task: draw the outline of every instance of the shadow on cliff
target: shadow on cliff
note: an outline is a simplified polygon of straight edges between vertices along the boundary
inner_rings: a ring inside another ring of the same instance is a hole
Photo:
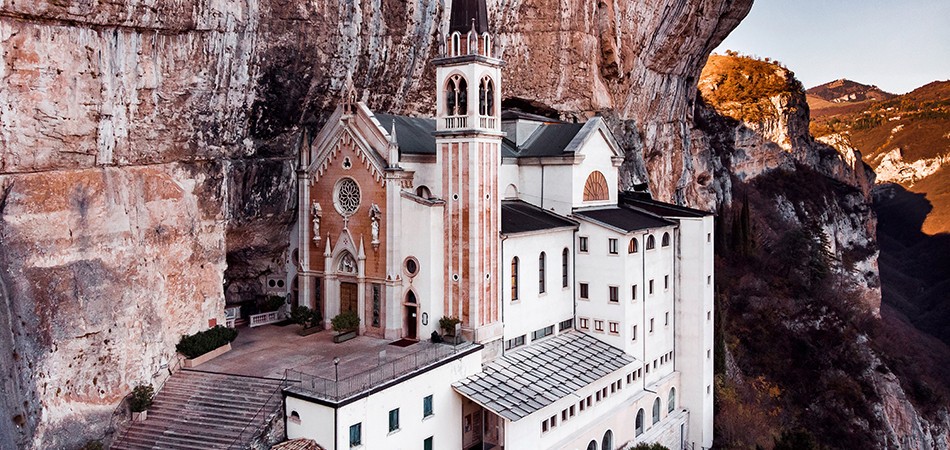
[[[884,184],[874,188],[874,208],[878,216],[878,235],[881,252],[879,261],[882,284],[882,298],[884,303],[890,305],[918,328],[936,337],[950,346],[950,233],[929,235],[923,231],[924,222],[934,207],[926,198],[925,194],[919,194],[908,191],[898,184]]]

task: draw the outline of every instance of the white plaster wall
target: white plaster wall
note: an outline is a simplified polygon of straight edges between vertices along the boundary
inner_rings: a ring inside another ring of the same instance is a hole
[[[442,198],[442,174],[440,165],[437,164],[433,154],[432,163],[411,162],[401,161],[400,166],[405,170],[414,172],[413,179],[413,187],[411,190],[414,194],[418,187],[423,185],[428,187],[433,196],[438,198]]]
[[[442,205],[428,206],[403,197],[401,199],[403,210],[401,227],[401,247],[403,254],[397,257],[399,268],[397,272],[400,278],[395,284],[394,321],[390,325],[403,332],[403,304],[410,289],[415,292],[419,305],[418,338],[427,339],[433,331],[438,330],[438,321],[444,314],[444,306],[442,293],[444,289],[444,254],[442,242],[443,216]],[[404,261],[409,256],[415,257],[419,262],[419,269],[415,277],[410,277],[405,270]],[[427,324],[422,323],[422,315],[427,314]]]
[[[563,229],[562,230],[510,235],[503,240],[502,289],[505,340],[522,335],[526,335],[526,344],[530,344],[531,332],[553,324],[556,335],[558,331],[558,323],[573,318],[573,258],[572,249],[573,229]],[[519,299],[512,302],[511,279],[511,262],[514,257],[519,257]],[[539,293],[539,256],[542,251],[546,253],[546,293]],[[568,248],[568,287],[562,287],[562,251]]]
[[[677,285],[678,293],[676,300],[678,329],[676,336],[677,358],[677,369],[683,372],[683,404],[691,410],[689,440],[699,447],[711,447],[713,428],[713,395],[707,388],[713,387],[713,350],[714,308],[713,267],[714,251],[712,239],[713,229],[713,216],[702,218],[685,218],[680,220],[679,248]]]
[[[335,438],[332,433],[334,420],[332,408],[290,397],[287,398],[287,414],[297,411],[301,417],[300,425],[288,421],[287,434],[289,440],[302,437],[313,439],[326,449],[349,449],[349,426],[358,423],[362,423],[362,445],[356,449],[395,449],[415,450],[421,448],[424,439],[432,435],[435,448],[462,448],[462,397],[451,388],[451,383],[480,372],[482,355],[480,350],[391,387],[340,407],[337,413]],[[389,410],[400,408],[400,429],[391,433],[388,428],[388,418]],[[423,419],[423,397],[433,395],[433,416]]]
[[[615,448],[622,448],[624,443],[645,442],[642,438],[662,429],[679,429],[681,410],[678,405],[671,414],[667,412],[667,398],[670,388],[676,387],[679,392],[679,377],[677,373],[670,374],[654,386],[659,394],[643,391],[641,383],[626,384],[626,373],[635,369],[636,365],[629,365],[622,370],[614,372],[568,398],[562,399],[516,422],[507,422],[506,435],[506,448],[519,449],[570,449],[585,450],[590,440],[596,440],[600,449],[605,432],[611,429]],[[608,396],[599,403],[595,401],[592,406],[581,413],[577,403],[618,379],[622,379],[622,389]],[[635,421],[637,410],[644,409],[644,433],[638,440],[635,434]],[[658,394],[661,399],[660,422],[654,425],[652,421],[652,405]],[[558,427],[542,433],[542,421],[556,414],[558,418]],[[562,410],[575,405],[575,416],[565,421],[561,420]]]
[[[575,269],[576,277],[574,287],[577,309],[577,318],[589,318],[589,328],[582,331],[613,346],[624,350],[642,361],[642,352],[638,352],[639,346],[633,347],[627,345],[632,325],[641,319],[630,303],[630,290],[628,281],[627,256],[625,247],[618,249],[618,254],[612,256],[608,251],[608,238],[618,238],[618,248],[626,241],[623,234],[585,221],[581,219],[577,237],[587,236],[588,242],[588,253],[579,252],[579,245],[575,243]],[[619,287],[620,301],[615,304],[609,302],[609,288],[612,284]],[[588,301],[580,298],[580,283],[587,283],[589,292]],[[609,333],[609,321],[621,321],[617,335]],[[595,331],[595,320],[604,320],[604,332]]]

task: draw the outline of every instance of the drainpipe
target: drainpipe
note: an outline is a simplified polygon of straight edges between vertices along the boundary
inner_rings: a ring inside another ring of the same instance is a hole
[[[540,162],[540,158],[539,157],[539,161],[541,169],[541,180],[540,197],[541,209],[544,209],[544,164]]]
[[[500,274],[495,274],[501,278],[495,281],[503,288],[503,282],[505,278],[503,274],[505,265],[504,250],[504,245],[508,236],[504,234],[501,234],[500,252]],[[506,354],[505,343],[504,325],[505,321],[505,312],[504,289],[499,294],[501,298],[501,319],[503,326],[503,339],[501,347],[502,349],[502,355]]]
[[[640,286],[644,286],[644,292],[641,304],[644,329],[644,336],[641,341],[642,349],[642,354],[644,366],[648,365],[649,363],[646,353],[646,340],[647,332],[646,327],[647,321],[645,307],[648,295],[645,274],[646,269],[645,262],[645,257],[647,249],[646,244],[646,236],[650,235],[648,229],[646,234],[641,234],[641,282]],[[644,372],[641,378],[641,381],[644,391],[647,391],[646,386],[646,370],[649,370],[645,367],[644,368]]]
[[[338,407],[334,407],[334,450],[338,450],[338,436],[336,435],[338,432]]]

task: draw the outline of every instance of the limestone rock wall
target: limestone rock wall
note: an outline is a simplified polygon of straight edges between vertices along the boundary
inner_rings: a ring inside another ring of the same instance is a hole
[[[260,277],[280,270],[294,208],[293,145],[302,126],[318,127],[335,104],[347,73],[374,110],[431,114],[434,71],[428,63],[438,52],[437,32],[446,28],[443,0],[345,0],[312,2],[300,0],[32,0],[0,0],[0,323],[0,349],[12,362],[0,367],[0,447],[64,448],[102,435],[109,427],[107,415],[135,383],[145,382],[168,360],[179,335],[201,329],[220,316],[226,297],[250,296],[260,291]],[[707,55],[748,12],[752,0],[648,0],[637,2],[574,0],[490,0],[498,52],[506,60],[504,98],[526,98],[557,108],[566,117],[607,113],[628,146],[627,183],[650,181],[659,198],[711,202],[717,195],[692,187],[697,162],[689,140],[696,79]]]

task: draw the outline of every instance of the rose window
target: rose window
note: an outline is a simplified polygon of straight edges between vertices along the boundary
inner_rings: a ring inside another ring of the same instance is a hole
[[[350,216],[359,208],[360,202],[360,192],[359,187],[354,180],[347,178],[342,178],[337,184],[336,188],[335,205],[339,213],[345,216]]]

